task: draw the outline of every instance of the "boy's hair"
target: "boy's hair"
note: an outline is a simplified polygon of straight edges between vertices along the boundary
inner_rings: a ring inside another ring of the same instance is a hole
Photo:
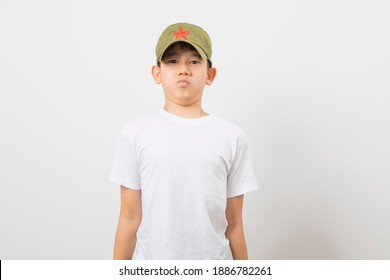
[[[174,43],[169,46],[165,51],[162,56],[161,60],[160,62],[160,59],[157,63],[158,68],[159,67],[161,66],[161,62],[163,60],[165,59],[167,51],[173,49],[174,46],[177,45],[182,49],[186,49],[197,52],[200,55],[198,51],[190,44],[182,41],[181,41]],[[207,59],[208,70],[209,69],[210,69],[212,65],[211,66],[211,61]]]

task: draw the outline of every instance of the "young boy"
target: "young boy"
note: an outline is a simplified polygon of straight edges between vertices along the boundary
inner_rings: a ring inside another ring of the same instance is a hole
[[[130,121],[123,127],[116,150],[110,180],[121,185],[121,207],[114,248],[114,259],[248,259],[242,219],[243,194],[258,188],[253,169],[245,133],[236,125],[205,112],[201,107],[202,96],[205,85],[211,85],[216,75],[216,69],[212,66],[211,57],[212,53],[210,36],[201,28],[190,23],[176,23],[167,27],[160,36],[156,47],[157,65],[153,66],[152,73],[155,82],[162,85],[165,96],[165,106],[158,111],[146,116]]]

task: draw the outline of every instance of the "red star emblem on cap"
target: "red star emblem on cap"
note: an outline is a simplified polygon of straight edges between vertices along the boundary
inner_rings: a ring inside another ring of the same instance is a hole
[[[176,36],[176,40],[180,38],[186,39],[187,41],[187,39],[186,35],[191,32],[189,31],[183,31],[182,26],[181,27],[180,25],[179,30],[178,32],[174,32],[172,33]]]

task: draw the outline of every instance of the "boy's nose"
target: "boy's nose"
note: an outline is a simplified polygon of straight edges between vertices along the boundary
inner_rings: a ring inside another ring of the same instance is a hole
[[[179,75],[189,75],[190,73],[187,66],[186,65],[182,65],[179,70]]]

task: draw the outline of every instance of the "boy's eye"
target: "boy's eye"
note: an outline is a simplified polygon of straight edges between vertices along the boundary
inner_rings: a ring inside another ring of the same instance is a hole
[[[171,64],[176,64],[180,62],[176,59],[170,59],[166,61],[166,63]],[[194,61],[190,61],[189,64],[195,64],[193,65],[198,64],[201,62],[197,60],[192,60]]]

